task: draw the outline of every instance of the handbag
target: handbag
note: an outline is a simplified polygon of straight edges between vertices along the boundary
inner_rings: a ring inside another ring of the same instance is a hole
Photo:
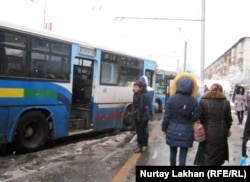
[[[240,162],[240,166],[247,166],[248,164],[248,163],[247,159],[248,161],[247,157],[242,157],[241,161]]]
[[[193,126],[194,136],[194,140],[198,142],[201,142],[205,140],[205,135],[204,126],[200,123],[199,119],[198,121],[194,122]]]
[[[245,102],[245,111],[248,111],[248,104],[249,103]]]

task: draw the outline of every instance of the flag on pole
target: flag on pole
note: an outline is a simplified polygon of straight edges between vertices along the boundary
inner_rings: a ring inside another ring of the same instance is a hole
[[[52,31],[52,22],[47,22],[49,23],[45,23],[45,29],[51,31]]]

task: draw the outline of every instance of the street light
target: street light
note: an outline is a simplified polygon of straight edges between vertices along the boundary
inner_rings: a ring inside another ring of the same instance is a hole
[[[43,28],[46,28],[46,1],[48,0],[44,0],[44,5],[42,6],[39,4],[34,0],[29,0],[32,2],[38,5],[43,8],[43,16],[44,14],[43,19]]]
[[[181,35],[183,35],[185,39],[184,46],[184,63],[183,72],[187,71],[186,70],[187,55],[187,43],[188,45],[187,39],[185,34],[179,26],[179,32],[183,34]]]

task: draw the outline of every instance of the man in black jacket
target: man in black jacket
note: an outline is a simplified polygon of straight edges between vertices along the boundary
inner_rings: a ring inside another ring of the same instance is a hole
[[[133,96],[133,108],[135,113],[136,113],[134,117],[135,121],[135,125],[137,136],[137,147],[134,152],[136,153],[140,153],[143,152],[143,146],[147,146],[148,144],[148,130],[147,132],[148,125],[148,121],[150,117],[149,110],[147,104],[147,91],[144,83],[138,80],[134,83],[133,88],[134,95]]]

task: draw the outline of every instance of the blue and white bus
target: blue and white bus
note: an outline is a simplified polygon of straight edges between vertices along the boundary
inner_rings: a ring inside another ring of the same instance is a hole
[[[169,71],[157,68],[156,71],[155,91],[155,112],[157,113],[161,113],[163,110],[165,106],[166,100],[169,96],[169,92],[171,80],[175,79],[174,78],[177,74],[177,72],[173,71]]]
[[[30,152],[39,150],[45,145],[47,141],[82,133],[102,131],[108,129],[130,129],[133,125],[133,121],[131,117],[131,105],[133,97],[132,87],[132,83],[142,75],[148,75],[150,86],[154,87],[156,61],[154,61],[114,51],[93,46],[59,37],[47,32],[30,30],[22,27],[8,24],[1,22],[0,25],[0,144],[13,143],[17,151],[24,152]]]

